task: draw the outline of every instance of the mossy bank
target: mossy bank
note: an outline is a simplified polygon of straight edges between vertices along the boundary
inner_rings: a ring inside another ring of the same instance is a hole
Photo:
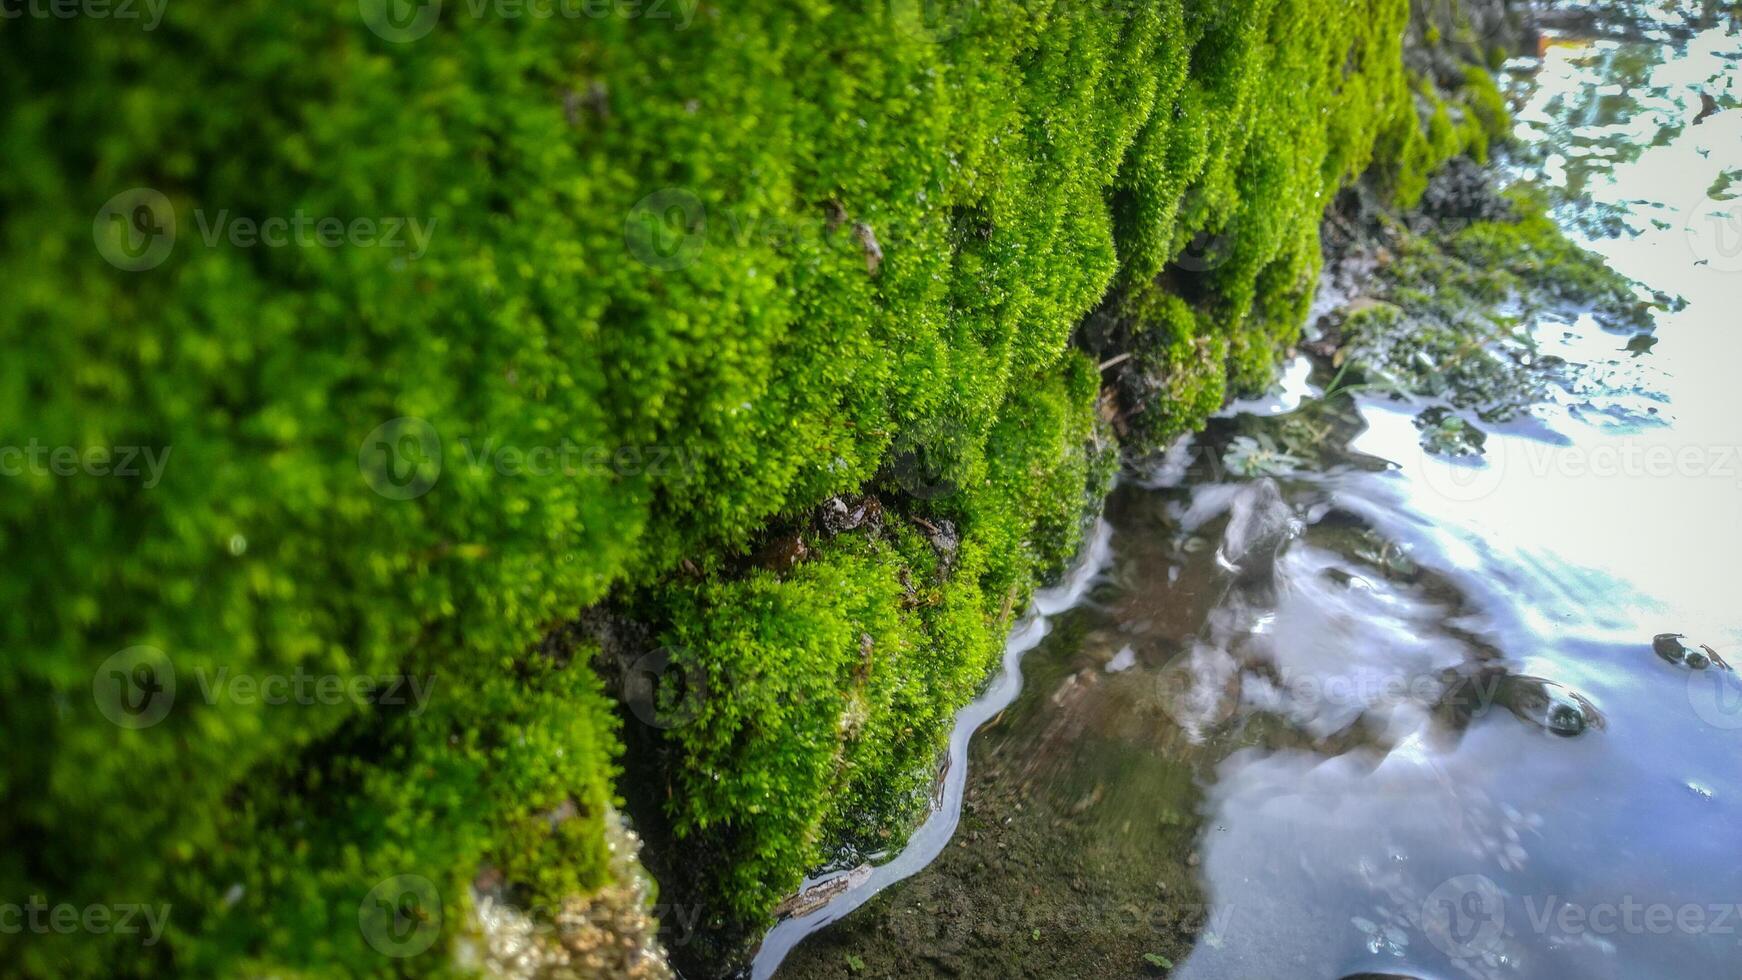
[[[914,4],[424,5],[187,0],[151,26],[118,17],[24,17],[0,23],[3,257],[0,528],[3,731],[14,752],[0,782],[0,903],[167,909],[161,934],[92,927],[0,933],[7,970],[26,975],[466,973],[496,960],[503,906],[566,924],[624,881],[618,805],[660,831],[656,904],[680,962],[715,970],[809,870],[851,848],[896,843],[921,805],[950,716],[980,685],[1035,583],[1067,562],[1123,442],[1137,453],[1198,422],[1233,390],[1261,385],[1300,328],[1320,265],[1319,221],[1337,190],[1359,177],[1407,199],[1445,157],[1481,152],[1502,121],[1483,71],[1436,79],[1405,68],[1403,0]],[[676,920],[711,938],[678,943]]]

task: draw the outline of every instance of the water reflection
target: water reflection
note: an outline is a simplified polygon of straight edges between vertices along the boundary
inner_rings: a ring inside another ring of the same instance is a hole
[[[1414,677],[1373,703],[1358,683],[1328,711],[1309,698],[1244,699],[1316,734],[1351,723],[1379,734],[1352,751],[1240,749],[1220,763],[1209,791],[1202,866],[1210,899],[1233,910],[1223,942],[1199,944],[1175,976],[1352,975],[1625,977],[1730,975],[1742,957],[1742,869],[1721,842],[1742,815],[1735,755],[1742,746],[1742,694],[1723,653],[1737,644],[1733,563],[1742,542],[1742,468],[1728,464],[1742,441],[1732,390],[1742,348],[1733,318],[1742,264],[1723,270],[1742,238],[1722,240],[1737,213],[1704,193],[1741,155],[1742,111],[1719,112],[1691,126],[1705,93],[1729,90],[1741,47],[1734,36],[1709,32],[1677,54],[1653,45],[1552,45],[1522,124],[1553,147],[1547,176],[1591,198],[1562,217],[1603,209],[1621,219],[1620,237],[1592,242],[1624,272],[1690,301],[1658,324],[1654,345],[1629,344],[1583,320],[1539,325],[1539,341],[1572,367],[1546,403],[1516,424],[1490,427],[1480,461],[1449,459],[1420,452],[1411,411],[1381,399],[1357,398],[1363,428],[1348,449],[1397,464],[1385,474],[1351,468],[1290,475],[1286,495],[1302,513],[1349,514],[1332,522],[1408,555],[1403,577],[1354,543],[1329,541],[1317,520],[1280,565],[1285,577],[1269,648],[1284,677],[1328,679],[1378,669]],[[1310,608],[1290,616],[1291,592]],[[1321,583],[1349,583],[1341,598]]]

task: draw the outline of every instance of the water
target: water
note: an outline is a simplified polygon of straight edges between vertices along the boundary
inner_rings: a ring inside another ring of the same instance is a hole
[[[1575,367],[1545,401],[1515,422],[1491,426],[1480,462],[1425,454],[1411,407],[1372,393],[1322,398],[1305,363],[1293,365],[1277,398],[1237,405],[1146,481],[1126,481],[1108,504],[1112,560],[1083,603],[1056,614],[1021,664],[1028,683],[974,738],[960,811],[899,869],[782,934],[779,953],[823,921],[841,920],[793,950],[779,976],[1123,976],[1718,977],[1742,970],[1742,680],[1742,617],[1736,602],[1742,541],[1742,416],[1736,395],[1742,340],[1742,110],[1723,111],[1691,126],[1701,95],[1741,95],[1742,37],[1715,28],[1682,43],[1558,41],[1546,48],[1519,118],[1520,134],[1542,151],[1527,175],[1589,196],[1559,214],[1570,230],[1620,232],[1589,241],[1623,272],[1688,304],[1659,318],[1648,353],[1578,315],[1535,324],[1537,342]],[[1309,433],[1319,459],[1274,461],[1272,476],[1235,478],[1226,463],[1238,436]]]

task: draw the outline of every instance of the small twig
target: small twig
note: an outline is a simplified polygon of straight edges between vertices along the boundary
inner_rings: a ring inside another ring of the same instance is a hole
[[[1104,371],[1132,357],[1133,353],[1128,351],[1100,363],[1098,367],[1098,371]]]

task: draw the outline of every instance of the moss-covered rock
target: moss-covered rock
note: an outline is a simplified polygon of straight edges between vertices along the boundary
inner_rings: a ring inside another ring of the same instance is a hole
[[[1283,2],[1190,13],[1186,22],[1204,25],[1172,113],[1152,118],[1129,152],[1114,196],[1122,267],[1116,287],[1078,334],[1082,345],[1106,358],[1132,354],[1112,375],[1128,452],[1152,453],[1173,436],[1200,425],[1229,391],[1252,392],[1267,384],[1279,354],[1297,339],[1320,274],[1319,222],[1339,189],[1362,177],[1396,207],[1414,207],[1434,169],[1461,155],[1485,161],[1490,142],[1503,134],[1509,120],[1495,80],[1479,66],[1463,67],[1449,79],[1406,64],[1401,50],[1408,5]],[[1467,45],[1439,42],[1449,59],[1468,59]],[[1455,5],[1441,13],[1448,23],[1472,30]]]
[[[678,846],[708,858],[676,887],[718,911],[712,923],[723,933],[757,925],[804,875],[846,846],[863,853],[884,849],[916,819],[929,799],[935,760],[956,710],[973,696],[998,661],[1006,633],[1036,579],[1065,565],[1081,539],[1083,503],[1106,491],[1105,469],[1091,448],[1095,368],[1075,354],[1014,392],[983,443],[984,475],[929,487],[938,492],[923,498],[902,495],[899,482],[883,488],[890,503],[879,520],[839,534],[803,529],[805,557],[785,568],[714,574],[653,589],[640,611],[664,624],[661,639],[685,678],[695,678],[660,738],[669,794],[663,808]]]
[[[1038,576],[1066,560],[1081,526],[1084,488],[1106,483],[1096,364],[1066,351],[1067,338],[1116,283],[1130,324],[1108,350],[1170,379],[1147,391],[1150,438],[1194,424],[1234,385],[1259,384],[1298,326],[1318,265],[1317,223],[1333,191],[1378,161],[1406,175],[1472,143],[1474,119],[1434,108],[1426,130],[1400,54],[1403,0],[1264,0],[1244,4],[978,2],[927,21],[909,3],[851,7],[809,0],[623,6],[469,3],[417,8],[188,0],[147,33],[110,19],[24,19],[0,30],[0,135],[11,177],[0,189],[0,252],[10,289],[0,308],[0,414],[9,429],[0,535],[15,563],[0,578],[0,730],[18,751],[0,779],[0,893],[74,905],[148,903],[170,907],[166,933],[0,935],[0,952],[22,974],[436,972],[450,969],[480,874],[525,903],[550,908],[611,878],[605,820],[618,796],[619,725],[591,643],[562,627],[620,590],[711,691],[688,724],[660,729],[666,769],[629,778],[672,790],[663,812],[725,919],[753,924],[836,843],[901,827],[954,709],[971,696]],[[841,533],[770,563],[749,557],[827,500],[872,493],[888,511],[881,529]],[[157,463],[143,479],[118,472],[137,452]]]
[[[1542,398],[1549,382],[1557,378],[1564,364],[1559,358],[1539,355],[1531,326],[1545,314],[1568,318],[1589,314],[1607,329],[1628,333],[1651,328],[1653,306],[1673,306],[1677,301],[1667,296],[1650,296],[1597,255],[1570,242],[1550,215],[1544,193],[1523,184],[1499,193],[1485,179],[1477,189],[1439,190],[1442,185],[1470,179],[1451,167],[1439,176],[1422,212],[1400,218],[1384,212],[1372,216],[1380,259],[1361,295],[1330,311],[1318,325],[1323,336],[1310,346],[1324,357],[1336,385],[1358,384],[1441,403],[1489,421],[1507,420]],[[1420,421],[1426,446],[1455,455],[1480,451],[1480,440],[1466,433],[1464,421],[1435,410]]]

